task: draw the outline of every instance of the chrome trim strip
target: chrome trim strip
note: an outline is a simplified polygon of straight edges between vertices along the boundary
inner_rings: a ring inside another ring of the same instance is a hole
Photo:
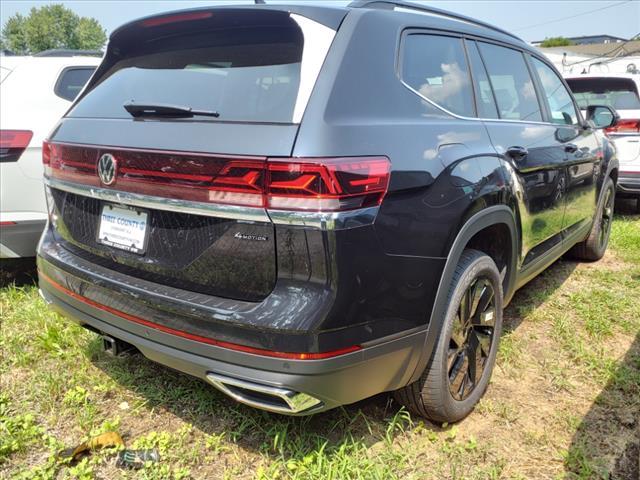
[[[295,211],[273,210],[269,209],[267,212],[273,223],[280,225],[298,226],[315,228],[322,230],[340,230],[354,228],[373,224],[379,210],[379,206],[341,212],[317,212]]]
[[[51,178],[45,177],[44,182],[49,187],[68,192],[101,200],[144,208],[154,209],[198,215],[239,220],[251,222],[271,222],[264,208],[239,206],[199,202],[144,195],[107,189],[91,186],[71,183]]]
[[[290,414],[294,414],[316,408],[322,404],[321,400],[304,393],[292,391],[286,388],[269,386],[255,383],[210,372],[205,376],[215,387],[235,400],[250,406],[277,413]],[[263,395],[273,396],[283,401],[287,406],[280,405],[256,398],[252,398],[238,390],[232,388],[235,387],[256,392]]]
[[[279,225],[296,226],[324,230],[340,230],[354,228],[373,224],[377,215],[379,206],[343,212],[316,212],[277,210],[267,210],[257,207],[248,207],[191,201],[144,195],[67,182],[45,176],[44,182],[48,187],[105,201],[146,208],[243,221],[250,222],[272,222]]]

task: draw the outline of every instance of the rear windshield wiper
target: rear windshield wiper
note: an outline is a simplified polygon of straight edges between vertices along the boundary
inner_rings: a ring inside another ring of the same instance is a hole
[[[134,117],[141,117],[145,116],[150,117],[165,117],[188,118],[195,116],[206,116],[218,118],[220,115],[217,111],[197,110],[190,107],[176,105],[160,104],[139,104],[131,102],[123,105],[124,109]]]

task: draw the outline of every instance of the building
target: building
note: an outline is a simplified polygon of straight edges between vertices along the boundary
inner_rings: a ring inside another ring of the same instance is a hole
[[[594,35],[571,37],[565,37],[575,45],[605,44],[625,42],[627,39],[610,35],[603,34],[601,35]],[[531,44],[538,47],[543,41],[536,41]]]

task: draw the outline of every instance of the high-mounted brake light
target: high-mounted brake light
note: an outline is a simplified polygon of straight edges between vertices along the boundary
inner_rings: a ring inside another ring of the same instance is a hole
[[[640,133],[640,119],[619,119],[616,125],[612,127],[605,129],[606,134],[629,134]]]
[[[269,210],[344,211],[380,205],[387,191],[390,177],[390,161],[385,157],[290,158],[241,157],[236,156],[104,147],[51,143],[44,142],[43,147],[43,161],[46,175],[55,179],[138,194],[192,201],[265,208]],[[97,169],[98,159],[108,152],[117,164],[114,181],[108,185],[101,184]]]
[[[204,19],[212,17],[213,13],[211,12],[188,12],[184,13],[166,16],[150,18],[142,21],[141,24],[144,27],[154,27],[167,24],[187,21],[191,21]]]
[[[20,157],[31,141],[33,135],[33,131],[23,130],[0,130],[0,162],[13,162],[18,161]]]

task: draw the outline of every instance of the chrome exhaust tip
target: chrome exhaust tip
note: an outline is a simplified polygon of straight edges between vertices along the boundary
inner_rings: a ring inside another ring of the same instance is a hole
[[[215,387],[238,402],[257,408],[281,414],[296,414],[307,411],[316,410],[322,406],[321,400],[304,393],[295,391],[281,387],[276,387],[260,384],[209,372],[206,377]]]

